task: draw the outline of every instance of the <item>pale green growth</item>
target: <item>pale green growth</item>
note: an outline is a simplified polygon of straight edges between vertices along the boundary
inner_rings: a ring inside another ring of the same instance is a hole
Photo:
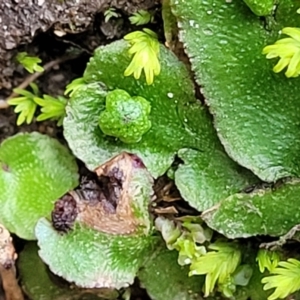
[[[164,239],[169,250],[175,249],[179,252],[178,259],[178,264],[183,266],[184,265],[190,264],[201,256],[206,254],[206,250],[205,246],[198,244],[202,244],[211,239],[212,235],[212,231],[208,228],[204,229],[199,222],[202,221],[198,218],[188,216],[183,218],[183,222],[181,225],[180,221],[177,225],[172,221],[162,217],[158,217],[155,221],[155,225],[157,230],[161,232]]]
[[[155,221],[155,226],[157,230],[161,232],[163,238],[166,243],[167,247],[170,251],[174,249],[174,244],[180,236],[181,234],[181,230],[176,226],[174,222],[168,219],[162,217],[158,217]]]
[[[228,276],[223,283],[219,283],[218,286],[218,291],[219,291],[227,298],[231,298],[233,297],[235,292],[236,292],[236,285],[232,276]]]
[[[185,265],[190,264],[195,260],[206,253],[206,248],[203,246],[197,246],[191,234],[187,232],[184,232],[177,240],[173,245],[174,249],[176,249],[179,253],[178,260],[178,264],[182,266]]]
[[[277,73],[281,72],[284,68],[288,68],[285,73],[286,77],[295,77],[299,76],[300,72],[300,28],[287,27],[282,30],[283,34],[290,36],[289,38],[284,38],[279,40],[274,43],[276,44],[266,46],[263,50],[263,54],[267,54],[266,57],[268,59],[275,58],[279,57],[280,58],[277,64],[274,66],[273,71]]]
[[[265,249],[260,249],[258,252],[256,259],[256,260],[258,263],[260,272],[263,273],[265,270],[266,268],[269,272],[273,272],[278,265],[279,261],[280,261],[280,257],[278,253],[274,251],[270,251]]]
[[[267,290],[275,288],[275,290],[268,298],[268,300],[283,299],[300,289],[300,261],[292,258],[287,261],[283,261],[279,262],[277,267],[273,270],[271,276],[266,277],[261,280],[264,285],[263,290]]]
[[[73,81],[66,86],[66,91],[65,89],[64,95],[69,95],[69,97],[72,97],[75,92],[81,87],[85,84],[84,78],[81,77],[81,78],[74,79]]]
[[[16,57],[17,61],[29,72],[31,73],[38,72],[43,72],[44,70],[44,68],[39,65],[42,62],[40,58],[32,56],[29,56],[27,52],[20,52]]]
[[[157,36],[154,32],[148,29],[143,29],[143,31],[136,31],[128,34],[123,38],[130,43],[131,47],[128,51],[129,54],[133,56],[132,60],[129,65],[124,72],[124,76],[129,76],[133,74],[135,79],[139,79],[143,69],[145,75],[147,84],[150,85],[152,84],[155,76],[159,75],[161,69],[159,59],[158,60],[160,46],[158,41]]]
[[[191,234],[192,238],[193,238],[194,242],[201,244],[202,244],[207,241],[210,241],[212,237],[213,232],[211,229],[207,228],[203,228],[199,222],[199,218],[195,217],[191,217],[187,216],[188,217],[184,217],[183,220],[182,226],[187,229],[188,229]]]
[[[56,120],[58,121],[58,127],[62,124],[63,119],[65,115],[65,107],[68,101],[62,97],[54,98],[48,95],[44,95],[43,98],[39,97],[40,92],[37,85],[35,83],[31,83],[30,86],[33,92],[30,92],[26,90],[17,88],[12,91],[17,94],[22,96],[16,97],[8,100],[8,105],[14,105],[17,107],[13,110],[17,113],[20,113],[17,119],[17,125],[19,126],[25,122],[29,125],[32,121],[38,105],[41,106],[41,114],[37,117],[37,121],[43,121],[47,119]]]
[[[37,106],[36,102],[33,99],[39,95],[39,90],[36,84],[32,83],[31,82],[30,86],[33,92],[30,92],[26,90],[22,89],[16,88],[12,91],[17,94],[21,96],[15,97],[7,101],[9,105],[16,106],[14,110],[15,113],[19,113],[19,115],[17,119],[17,125],[19,126],[25,122],[28,124],[32,122]]]
[[[57,120],[57,125],[60,126],[62,125],[63,119],[65,115],[65,108],[67,103],[66,99],[62,97],[54,98],[48,95],[44,95],[44,98],[36,97],[35,96],[34,100],[40,107],[41,105],[41,114],[37,117],[37,121],[43,121],[48,119],[53,120]]]
[[[138,25],[143,25],[153,21],[153,17],[152,14],[145,10],[139,10],[130,17],[129,18],[131,24]]]
[[[105,19],[103,20],[107,23],[112,17],[118,18],[120,15],[117,13],[115,8],[111,8],[107,9],[104,13]]]
[[[236,291],[236,286],[247,286],[253,274],[253,270],[251,266],[252,265],[245,264],[243,265],[239,265],[235,271],[232,275],[227,277],[224,283],[219,283],[218,286],[218,291],[222,293],[226,298],[234,298],[234,294]]]
[[[214,290],[216,283],[221,286],[227,283],[229,278],[234,272],[240,263],[241,259],[241,252],[236,243],[220,242],[216,242],[216,243],[209,245],[208,248],[215,251],[211,251],[204,255],[199,257],[197,260],[193,261],[190,267],[190,276],[195,275],[206,275],[204,291],[206,297]]]
[[[125,300],[130,300],[131,298],[132,293],[131,292],[131,288],[126,288],[123,294],[122,295],[122,299]]]

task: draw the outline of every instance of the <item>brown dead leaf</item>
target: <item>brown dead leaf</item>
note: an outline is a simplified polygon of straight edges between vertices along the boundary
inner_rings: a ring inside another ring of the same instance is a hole
[[[133,156],[124,152],[102,165],[98,167],[95,171],[100,181],[103,180],[106,187],[106,194],[104,190],[103,199],[92,205],[87,201],[78,201],[78,196],[73,195],[75,199],[77,198],[78,215],[77,220],[102,232],[105,232],[109,234],[133,234],[141,224],[139,222],[133,214],[131,203],[131,192],[129,186],[131,180],[133,169],[137,167],[136,164],[143,163]],[[143,165],[139,167],[144,167]]]

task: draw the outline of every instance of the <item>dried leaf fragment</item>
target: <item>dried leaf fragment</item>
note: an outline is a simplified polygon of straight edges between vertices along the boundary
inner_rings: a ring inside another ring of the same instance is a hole
[[[124,152],[110,160],[95,170],[97,176],[91,180],[86,178],[82,181],[79,189],[70,192],[56,202],[52,217],[52,224],[45,218],[39,219],[35,231],[40,249],[39,254],[43,261],[48,265],[52,272],[81,287],[90,288],[101,288],[105,287],[119,289],[131,284],[148,254],[153,252],[152,248],[157,241],[157,237],[152,236],[152,222],[149,211],[149,205],[153,198],[153,179],[142,162],[137,156]]]
[[[151,176],[146,170],[141,160],[136,156],[123,152],[95,170],[97,176],[97,180],[84,180],[79,190],[71,191],[55,203],[55,208],[52,214],[52,220],[54,228],[60,231],[66,231],[71,228],[75,220],[97,230],[110,234],[133,234],[141,229],[146,233],[150,227],[148,209],[153,193],[152,188],[153,180]],[[145,196],[140,197],[143,191],[145,191]]]

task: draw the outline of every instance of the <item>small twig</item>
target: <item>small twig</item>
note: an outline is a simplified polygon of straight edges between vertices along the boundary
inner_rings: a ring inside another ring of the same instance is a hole
[[[280,239],[277,240],[272,242],[262,243],[260,246],[260,248],[264,248],[268,250],[274,251],[281,247],[285,244],[288,242],[286,241],[293,239],[296,233],[300,231],[300,225],[298,224],[297,224],[284,235],[278,238]]]
[[[174,197],[166,195],[167,196],[163,196],[162,199],[163,201],[168,202],[173,202],[178,201],[182,199],[181,197]]]
[[[170,207],[164,207],[166,208],[161,207],[154,209],[154,212],[157,214],[178,214],[178,213],[177,209],[173,206],[168,206]]]
[[[0,226],[0,276],[2,284],[3,289],[5,293],[5,300],[24,300],[24,298],[16,277],[15,261],[17,257],[10,233],[8,231],[1,223]]]
[[[58,65],[66,61],[76,58],[76,56],[64,56],[60,58],[58,58],[56,59],[47,63],[43,66],[44,70],[43,72],[36,72],[26,77],[25,79],[17,88],[21,89],[25,89],[31,83],[41,76],[46,72],[53,68],[56,65]],[[9,107],[7,100],[8,100],[16,96],[17,96],[17,94],[13,92],[12,92],[9,97],[5,100],[0,100],[0,109],[5,109]]]
[[[2,280],[3,288],[5,292],[5,299],[8,300],[24,300],[23,294],[21,289],[16,278],[16,272],[14,267],[7,269],[0,265],[0,272]]]
[[[168,195],[172,186],[173,186],[173,182],[169,182],[168,184],[164,186],[162,190],[164,193],[164,194]]]

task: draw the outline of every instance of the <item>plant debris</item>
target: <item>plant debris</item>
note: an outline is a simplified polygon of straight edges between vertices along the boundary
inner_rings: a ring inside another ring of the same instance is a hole
[[[54,209],[52,212],[51,217],[52,215],[52,221],[53,225],[56,230],[65,232],[72,228],[72,224],[73,225],[78,213],[76,201],[74,199],[70,194],[65,194],[62,198],[57,201],[56,201]]]
[[[135,169],[145,169],[144,165],[138,157],[124,152],[98,168],[95,171],[96,176],[87,176],[83,177],[79,188],[66,194],[55,203],[55,207],[52,213],[52,221],[53,225],[56,230],[66,232],[71,229],[75,221],[77,221],[102,232],[117,234],[133,234],[141,224],[142,220],[138,218],[139,213],[134,212],[131,202],[136,200],[134,194],[137,193],[131,185],[131,181],[135,173]],[[149,173],[146,179],[153,183],[153,180]],[[149,199],[153,199],[153,195],[149,195]]]
[[[1,223],[0,225],[0,274],[2,287],[4,291],[5,295],[4,299],[9,300],[24,300],[22,292],[18,284],[16,277],[15,260],[17,259],[17,255],[9,232]],[[0,299],[1,297],[1,288],[0,290]]]

